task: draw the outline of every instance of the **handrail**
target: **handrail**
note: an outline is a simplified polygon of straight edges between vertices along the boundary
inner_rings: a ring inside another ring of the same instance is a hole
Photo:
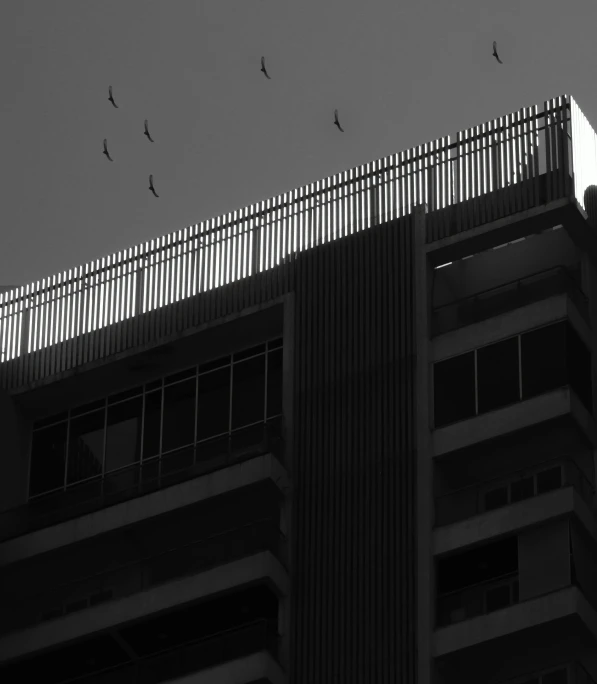
[[[589,486],[595,495],[595,488],[573,459],[569,456],[556,456],[540,462],[531,466],[525,466],[525,467],[504,475],[495,477],[445,493],[436,497],[437,500],[467,491],[476,488],[485,488],[493,483],[504,482],[510,482],[514,480],[516,475],[522,477],[528,473],[533,473],[538,469],[549,464],[554,464],[562,462],[568,462],[572,464]]]
[[[537,181],[542,172],[539,161],[544,162],[549,200],[567,196],[574,163],[567,152],[570,143],[573,150],[594,133],[571,97],[566,95],[544,101],[542,113],[535,105],[457,133],[457,141],[451,141],[449,136],[391,155],[173,233],[27,285],[0,294],[0,348],[6,349],[1,361],[6,362],[86,334],[292,261],[300,251],[410,214],[415,206],[425,202],[430,213],[527,181]],[[35,365],[17,377],[10,368],[0,374],[1,384],[14,385],[51,372],[52,367],[40,369]],[[520,195],[523,208],[535,206],[538,200],[531,188],[532,198]],[[594,181],[592,167],[581,157],[587,183]]]
[[[433,308],[433,313],[435,314],[451,307],[462,305],[469,301],[483,298],[493,292],[501,290],[513,290],[520,286],[520,284],[549,274],[558,272],[563,274],[574,285],[578,292],[585,301],[589,301],[586,295],[580,288],[578,284],[570,274],[571,269],[567,266],[559,265],[558,266],[547,268],[508,282],[479,292],[445,304]]]
[[[106,675],[123,670],[135,670],[135,679],[133,684],[137,682],[137,675],[139,668],[158,658],[184,651],[190,647],[223,640],[238,633],[242,633],[257,627],[263,628],[264,646],[266,646],[268,637],[279,637],[277,630],[273,628],[272,622],[265,618],[258,618],[236,626],[182,643],[172,647],[155,652],[143,657],[136,661],[118,664],[95,672],[61,681],[61,684],[91,683],[101,677],[103,679]]]

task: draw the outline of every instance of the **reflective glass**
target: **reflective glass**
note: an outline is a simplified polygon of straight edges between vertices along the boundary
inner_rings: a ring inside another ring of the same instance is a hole
[[[136,398],[113,405],[108,407],[106,441],[106,472],[112,471],[137,462],[140,460],[141,440],[142,408],[143,401],[141,396]]]
[[[104,432],[105,410],[100,410],[70,420],[67,477],[67,484],[74,483],[97,475],[101,475],[103,462]]]

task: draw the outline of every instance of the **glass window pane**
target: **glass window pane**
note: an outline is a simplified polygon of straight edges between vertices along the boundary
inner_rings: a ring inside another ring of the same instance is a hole
[[[588,349],[578,334],[571,325],[567,321],[567,338],[566,342],[567,346],[568,373],[569,381],[571,387],[589,411],[592,411],[591,355]]]
[[[230,366],[199,376],[199,401],[197,409],[198,413],[197,440],[199,440],[224,433],[229,431],[230,397]]]
[[[140,461],[142,410],[142,396],[131,400],[109,406],[107,419],[106,448],[106,473]]]
[[[173,385],[166,386],[164,390],[164,410],[162,448],[163,452],[194,443],[195,419],[196,377]]]
[[[67,423],[63,422],[48,428],[33,432],[30,479],[30,496],[53,490],[64,485],[64,476],[65,472]]]
[[[265,385],[265,355],[261,355],[234,365],[233,370],[232,419],[232,429],[253,423],[264,419]]]
[[[485,510],[488,511],[504,506],[508,505],[508,490],[507,486],[502,486],[486,493],[485,496]]]
[[[562,322],[522,334],[521,343],[522,397],[526,399],[563,386],[567,383],[567,378],[565,354],[565,323]]]
[[[124,400],[142,395],[143,391],[143,387],[139,386],[113,395],[108,398],[108,404],[119,402]]]
[[[520,399],[519,390],[518,338],[515,337],[478,349],[477,356],[478,410],[479,414],[499,408],[514,403]]]
[[[537,474],[537,494],[540,494],[560,488],[562,485],[561,468],[558,464],[558,466],[548,469]]]
[[[162,390],[159,390],[145,394],[144,432],[143,441],[143,459],[149,458],[160,454],[160,438],[161,416]]]
[[[434,364],[434,401],[435,427],[440,427],[475,415],[475,386],[474,351]]]
[[[533,477],[529,476],[519,480],[513,481],[511,485],[512,503],[533,497],[534,495],[534,484]]]
[[[504,585],[502,586],[488,589],[486,593],[486,610],[488,613],[506,607],[510,605],[510,589],[509,585]]]
[[[269,353],[267,358],[268,366],[267,397],[267,418],[282,414],[282,389],[283,385],[282,374],[282,370],[283,350],[281,348]]]
[[[265,344],[261,344],[254,347],[249,348],[239,352],[235,352],[233,356],[233,360],[235,363],[261,353],[264,353],[266,345]]]
[[[97,475],[101,475],[103,463],[104,432],[105,410],[99,410],[71,420],[70,425],[67,476],[67,484],[74,483]]]
[[[71,417],[83,414],[94,410],[103,408],[106,402],[105,398],[101,398],[103,399],[96,400],[90,403],[71,409]]]

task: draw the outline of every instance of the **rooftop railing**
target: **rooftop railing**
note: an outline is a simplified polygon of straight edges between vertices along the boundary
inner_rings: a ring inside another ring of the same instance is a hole
[[[574,197],[585,209],[585,190],[597,181],[597,137],[572,97],[565,95],[545,101],[541,112],[537,104],[457,133],[454,143],[449,136],[388,156],[235,211],[0,294],[0,361],[9,361],[194,296],[293,261],[300,252],[410,214],[416,205],[427,204],[426,226],[428,242],[560,198]],[[0,386],[14,385],[28,378],[0,366]],[[71,352],[75,365],[81,362],[80,354]]]

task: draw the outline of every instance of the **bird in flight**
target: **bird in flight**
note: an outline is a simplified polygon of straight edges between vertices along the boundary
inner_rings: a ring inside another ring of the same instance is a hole
[[[500,59],[497,52],[497,44],[495,40],[493,43],[493,55],[497,60],[500,64],[504,64],[503,63]]]
[[[113,98],[112,90],[112,86],[110,84],[109,89],[109,100],[113,105],[116,108],[118,108]]]
[[[149,184],[150,182],[149,188],[152,192],[156,198],[159,197],[156,192],[153,185],[153,177],[151,174],[149,177]]]
[[[103,153],[110,161],[114,161],[113,160],[110,156],[107,147],[107,139],[104,139],[103,144],[104,148]]]
[[[151,142],[154,142],[149,133],[148,128],[148,120],[145,120],[144,125],[145,125],[145,129],[144,133]]]
[[[341,132],[344,132],[344,129],[340,126],[338,118],[338,110],[336,109],[334,114],[335,118],[334,124],[336,125]]]
[[[271,80],[271,77],[269,76],[265,67],[265,61],[263,56],[262,55],[261,62],[261,70],[267,78]]]

